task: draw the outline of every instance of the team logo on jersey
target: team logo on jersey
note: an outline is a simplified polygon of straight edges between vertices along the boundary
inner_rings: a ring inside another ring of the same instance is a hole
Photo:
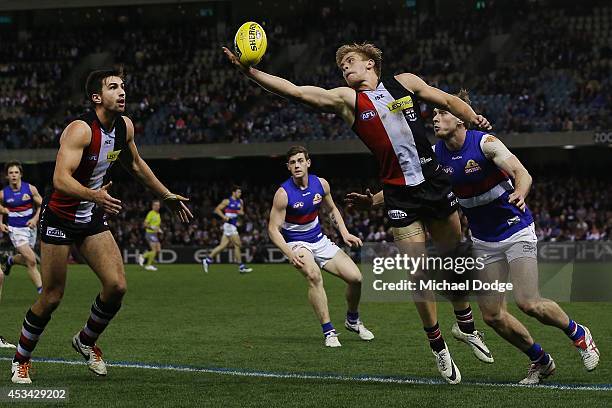
[[[51,227],[47,227],[46,231],[46,235],[52,237],[62,238],[66,238],[65,232],[57,228]]]
[[[470,174],[481,170],[481,168],[479,164],[475,161],[472,159],[471,159],[467,161],[467,162],[464,169],[465,170],[465,174]]]
[[[314,205],[319,204],[322,200],[322,196],[318,193],[314,195],[313,199],[313,203]]]
[[[361,113],[361,119],[364,121],[368,121],[372,119],[377,115],[375,111],[373,110],[368,110]]]
[[[296,209],[301,208],[305,205],[304,204],[303,202],[297,202],[293,204],[293,208]]]
[[[410,96],[406,96],[401,98],[387,104],[388,109],[392,112],[401,111],[403,111],[407,109],[413,108],[413,102]]]
[[[444,168],[443,166],[443,171],[448,174],[451,175],[453,174],[454,170],[451,166],[445,166]]]
[[[29,194],[25,193],[24,195],[23,193],[22,200],[25,201],[30,200],[31,198],[31,196]]]
[[[404,110],[404,114],[405,116],[408,120],[413,122],[417,120],[417,116],[415,111],[411,108]]]
[[[520,218],[518,215],[507,220],[507,223],[509,226],[520,223]]]
[[[121,150],[116,150],[118,151],[112,151],[107,154],[107,162],[112,162],[116,161],[120,154]]]

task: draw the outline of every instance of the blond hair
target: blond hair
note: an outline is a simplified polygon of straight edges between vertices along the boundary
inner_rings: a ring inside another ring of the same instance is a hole
[[[341,45],[343,46],[339,47],[336,53],[336,63],[341,69],[341,63],[344,57],[349,53],[354,52],[359,54],[365,59],[369,60],[370,59],[374,61],[374,71],[379,78],[381,75],[382,55],[382,51],[371,43],[365,42],[360,44],[356,43]]]

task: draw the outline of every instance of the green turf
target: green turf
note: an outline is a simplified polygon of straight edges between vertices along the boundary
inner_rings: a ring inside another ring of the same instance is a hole
[[[341,328],[342,349],[323,348],[320,328],[308,303],[303,278],[288,265],[255,265],[255,273],[240,276],[234,266],[213,266],[210,275],[203,274],[198,265],[162,266],[158,272],[147,272],[135,267],[128,267],[128,293],[121,311],[99,342],[107,360],[302,373],[363,374],[439,378],[413,305],[409,303],[365,303],[361,310],[364,321],[377,337],[372,343],[366,343]],[[573,406],[585,402],[591,407],[612,405],[612,391],[572,391],[496,388],[469,385],[446,386],[359,383],[325,380],[277,379],[234,377],[225,375],[111,367],[107,378],[95,378],[85,367],[35,362],[34,385],[41,387],[69,387],[71,406],[91,406],[361,406],[374,403],[380,406],[439,406],[439,398],[448,406],[455,404],[478,406],[531,406]],[[596,337],[603,359],[595,372],[588,373],[583,369],[577,353],[562,333],[518,314],[538,341],[555,357],[558,369],[552,380],[557,383],[612,384],[612,365],[606,357],[612,345],[612,303],[575,303],[562,305],[575,320],[587,323]],[[85,323],[90,305],[99,289],[96,277],[83,266],[74,266],[70,268],[65,297],[36,349],[35,356],[75,360],[79,357],[70,347],[70,338]],[[449,339],[453,313],[449,305],[440,303],[440,324],[465,381],[517,381],[526,373],[527,359],[478,322],[496,359],[492,366],[479,363],[466,347]],[[15,343],[26,310],[35,299],[35,293],[23,269],[15,268],[6,282],[0,307],[0,333]],[[325,279],[333,323],[341,327],[344,315],[343,283],[329,275]],[[8,361],[0,361],[6,372],[1,387],[10,385]]]

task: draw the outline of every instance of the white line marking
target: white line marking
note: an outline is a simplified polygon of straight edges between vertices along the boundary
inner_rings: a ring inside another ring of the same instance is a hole
[[[183,372],[195,372],[211,374],[247,377],[286,379],[319,380],[327,380],[351,382],[382,383],[422,385],[446,385],[446,381],[431,378],[409,377],[390,377],[363,374],[354,376],[337,374],[311,373],[291,373],[221,368],[212,368],[140,363],[136,362],[106,362],[107,366],[112,367]],[[612,391],[612,384],[561,384],[549,383],[533,386],[528,386],[515,383],[467,381],[461,383],[467,385],[487,387],[516,388],[529,388],[574,391]],[[33,362],[72,365],[84,365],[84,361],[42,358],[34,358]],[[9,357],[0,357],[0,360],[7,361],[13,360]]]

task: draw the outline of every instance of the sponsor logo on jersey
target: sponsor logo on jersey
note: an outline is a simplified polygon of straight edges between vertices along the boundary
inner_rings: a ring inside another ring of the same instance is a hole
[[[451,159],[453,160],[457,160],[462,159],[462,156],[460,155],[456,156],[452,156]]]
[[[47,227],[46,231],[46,235],[51,237],[66,238],[66,237],[65,233],[61,230],[57,228],[51,227]]]
[[[426,164],[431,161],[432,161],[432,158],[430,157],[421,157],[420,160],[420,164],[422,165]]]
[[[387,104],[389,111],[394,112],[399,111],[397,110],[402,111],[406,109],[413,108],[413,102],[410,96],[406,96],[401,98]]]
[[[395,220],[397,220],[402,219],[407,217],[407,213],[401,210],[389,210],[388,213],[389,218]]]
[[[305,192],[307,193],[303,193],[302,196],[307,196],[311,194],[311,192]]]
[[[4,201],[7,203],[11,203],[15,201],[14,198],[9,198]]]
[[[444,168],[443,166],[443,171],[448,174],[451,175],[453,174],[454,170],[451,166],[445,166]]]
[[[97,160],[97,156],[95,155],[91,155],[87,157],[87,160],[90,161],[95,161]]]
[[[107,145],[111,145],[113,144],[113,140],[109,139],[105,140],[104,144]]]
[[[25,201],[30,200],[31,198],[29,194],[25,193],[24,195],[23,193],[22,200]]]
[[[304,204],[303,202],[297,202],[293,204],[293,208],[296,209],[301,208],[305,205]]]
[[[364,121],[368,121],[376,117],[376,112],[373,110],[368,110],[361,113],[361,119]]]
[[[467,162],[464,169],[465,173],[466,174],[470,174],[481,170],[481,168],[477,162],[472,159],[471,159],[467,161]]]
[[[112,162],[116,161],[121,151],[122,150],[118,150],[116,151],[112,151],[107,154],[107,162]]]
[[[318,193],[313,197],[313,203],[314,205],[319,204],[322,200],[322,196]]]

